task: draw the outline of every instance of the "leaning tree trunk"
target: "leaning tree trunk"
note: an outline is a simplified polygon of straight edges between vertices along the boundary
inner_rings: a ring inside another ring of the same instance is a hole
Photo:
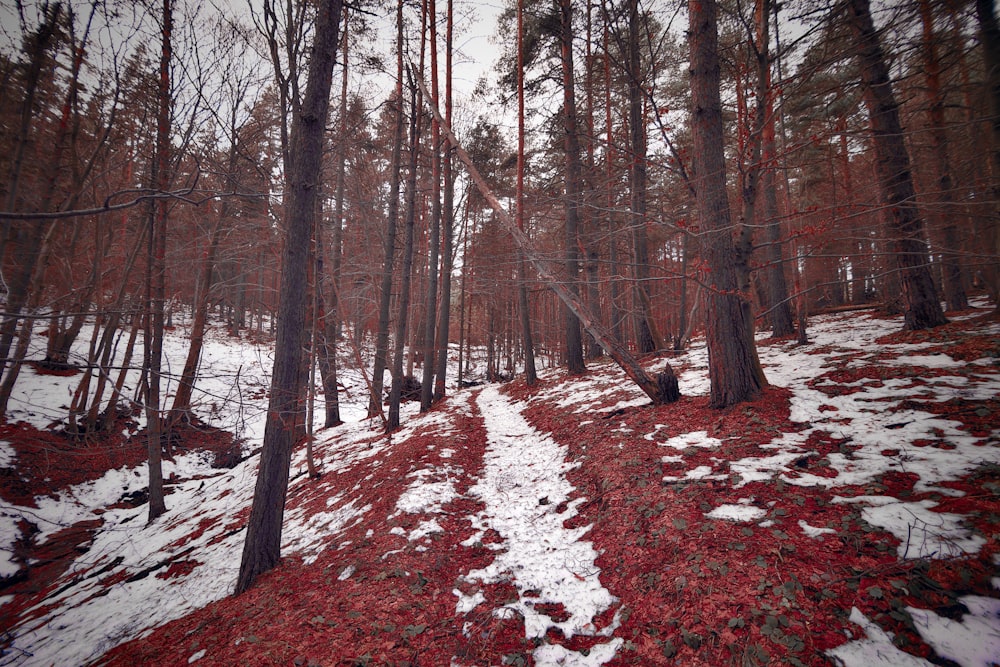
[[[755,398],[766,383],[756,357],[752,336],[752,316],[747,305],[748,296],[740,292],[740,278],[737,271],[738,258],[731,233],[731,214],[726,191],[726,177],[720,92],[720,70],[715,0],[690,0],[690,61],[692,104],[693,167],[699,225],[704,230],[702,240],[703,254],[708,266],[707,282],[711,288],[706,300],[706,337],[708,346],[711,406],[721,408]]]
[[[525,233],[518,228],[516,221],[495,195],[481,175],[470,157],[461,145],[435,105],[429,100],[428,107],[441,124],[442,130],[454,147],[457,156],[466,167],[475,185],[495,213],[504,230],[510,235],[518,248],[532,265],[543,283],[556,294],[566,308],[572,312],[586,330],[602,348],[640,389],[649,396],[654,404],[663,404],[677,401],[680,397],[676,375],[669,365],[656,377],[650,377],[620,341],[614,338],[586,306],[578,294],[557,277],[546,261],[535,251]],[[427,92],[422,80],[416,80],[427,102]]]
[[[906,330],[918,330],[942,325],[946,322],[929,267],[929,258],[922,221],[917,210],[914,186],[897,104],[890,81],[889,70],[870,12],[869,0],[851,0],[848,10],[849,21],[856,38],[866,105],[869,111],[878,174],[882,196],[887,207],[888,224],[896,267],[899,272],[905,306],[904,317]]]
[[[306,87],[299,114],[294,118],[289,170],[286,176],[285,242],[283,251],[279,309],[272,381],[260,464],[235,593],[239,594],[251,586],[259,575],[275,567],[280,559],[281,532],[294,436],[302,416],[299,412],[304,384],[302,343],[308,296],[307,265],[315,212],[317,191],[314,181],[321,168],[332,78],[339,38],[339,24],[342,7],[341,0],[319,3],[313,47]]]

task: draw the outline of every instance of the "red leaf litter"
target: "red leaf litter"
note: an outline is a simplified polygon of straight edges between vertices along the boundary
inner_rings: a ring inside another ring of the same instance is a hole
[[[582,380],[551,373],[533,389],[518,380],[503,387],[507,399],[528,405],[522,414],[534,429],[568,448],[568,479],[581,501],[566,528],[584,527],[597,552],[601,583],[618,601],[593,621],[623,641],[608,665],[831,665],[828,650],[865,635],[848,617],[854,607],[887,632],[899,650],[946,665],[914,627],[906,607],[930,609],[945,617],[961,616],[961,595],[999,596],[993,582],[1000,560],[1000,458],[997,454],[998,398],[919,401],[919,409],[959,423],[962,430],[982,440],[982,465],[961,479],[938,485],[962,494],[917,490],[918,477],[901,468],[855,486],[798,486],[792,483],[802,475],[835,478],[830,457],[852,455],[859,447],[836,430],[838,410],[833,404],[820,405],[831,430],[810,432],[802,457],[787,464],[788,474],[742,483],[725,462],[772,455],[766,446],[782,434],[799,433],[809,425],[791,420],[791,391],[770,386],[754,401],[720,411],[709,408],[705,396],[687,396],[667,407],[618,403],[636,396],[606,364],[596,363]],[[518,599],[513,582],[471,582],[462,575],[490,564],[505,538],[490,530],[470,544],[475,528],[469,518],[484,507],[469,491],[483,471],[487,436],[474,396],[467,401],[447,400],[433,410],[431,424],[394,437],[376,455],[294,486],[285,512],[326,512],[330,499],[351,490],[357,506],[369,507],[362,518],[333,535],[313,559],[291,554],[244,595],[227,597],[111,649],[98,660],[108,666],[163,665],[531,665],[542,640],[585,655],[608,638],[564,635],[552,628],[544,638],[526,639],[523,619],[480,605],[465,615],[456,611],[457,594],[483,593],[490,602]],[[864,521],[860,505],[835,499],[855,496],[890,496],[909,502],[936,501],[935,511],[960,514],[985,544],[977,553],[946,559],[900,559],[897,537]],[[45,451],[67,447],[55,436],[4,424],[0,436],[18,449],[20,477],[3,481],[3,499],[22,502],[69,482],[70,474],[43,463]],[[26,555],[40,563],[25,580],[5,587],[25,600],[0,608],[0,626],[12,627],[18,613],[44,601],[64,581],[60,573],[93,526],[78,526]],[[880,341],[884,345],[920,343],[965,362],[1000,356],[996,334],[970,318],[927,333],[893,335]],[[911,378],[917,395],[925,377],[946,373],[921,367],[833,364],[812,384],[829,397],[849,395],[863,383]],[[418,470],[429,483],[448,475],[456,493],[432,513],[401,513],[396,505]],[[608,389],[580,412],[558,402],[562,383],[583,381]],[[711,519],[705,514],[725,503],[758,508],[761,519],[745,522]],[[662,441],[699,430],[721,442],[719,446],[665,450]],[[170,583],[202,562],[196,550],[157,571],[156,578]],[[679,477],[668,454],[682,456],[684,470],[705,466],[719,474]],[[442,528],[417,540],[406,537],[431,518]],[[560,603],[538,606],[556,622],[568,617]],[[948,451],[946,439],[930,437],[911,444]],[[901,448],[888,439],[880,456],[900,458]],[[319,458],[336,447],[336,436],[317,444]],[[214,527],[213,521],[192,522],[192,537]],[[905,403],[885,405],[891,411],[913,408]],[[975,376],[973,367],[946,372]],[[121,457],[134,455],[123,442]],[[803,524],[820,531],[810,537]]]

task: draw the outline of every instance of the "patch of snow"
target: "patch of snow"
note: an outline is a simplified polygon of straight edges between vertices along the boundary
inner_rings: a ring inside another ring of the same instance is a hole
[[[0,468],[4,468],[11,467],[16,457],[16,452],[10,442],[2,440],[0,440]]]
[[[826,655],[843,667],[933,667],[932,663],[902,651],[892,644],[892,637],[855,607],[851,611],[849,621],[860,626],[867,638],[851,641],[826,651]]]
[[[1000,599],[978,596],[965,596],[957,600],[969,610],[959,621],[939,616],[933,611],[911,607],[907,607],[915,628],[940,657],[951,660],[963,667],[989,667],[996,664],[1000,654]]]
[[[356,567],[352,564],[346,567],[338,576],[338,581],[344,581],[350,578],[354,573],[356,571]]]
[[[726,520],[738,522],[746,522],[755,521],[765,516],[767,512],[763,509],[752,505],[736,504],[724,504],[704,514],[707,518]]]
[[[205,656],[207,652],[204,648],[192,654],[188,659],[188,664],[191,664],[199,660]]]
[[[613,659],[623,643],[622,638],[616,638],[610,642],[593,646],[586,655],[582,653],[570,650],[558,644],[544,644],[533,651],[534,663],[540,667],[598,667]]]
[[[453,589],[453,594],[457,596],[458,600],[456,604],[456,614],[467,614],[478,606],[486,601],[485,596],[482,591],[477,591],[471,595],[466,595],[457,589]]]
[[[916,502],[891,502],[863,509],[862,518],[868,523],[891,533],[900,540],[897,550],[899,557],[904,559],[927,558],[948,558],[977,553],[987,541],[962,525],[965,517],[956,514],[931,511],[938,503],[928,500]]]
[[[518,600],[497,609],[495,614],[519,614],[524,620],[526,638],[542,638],[550,628],[556,627],[567,637],[598,634],[593,619],[617,601],[600,582],[600,569],[595,562],[598,555],[591,542],[581,539],[590,526],[568,529],[564,523],[576,514],[576,507],[583,499],[579,497],[558,512],[556,507],[568,500],[575,488],[565,479],[565,472],[576,466],[566,462],[567,448],[533,429],[520,414],[522,408],[504,398],[495,387],[485,387],[478,397],[479,409],[484,418],[488,441],[482,476],[469,491],[485,503],[485,509],[470,519],[479,530],[494,529],[503,539],[502,548],[490,565],[465,574],[465,580],[489,583],[510,580],[518,592]],[[585,664],[565,660],[584,660],[582,653],[572,658],[556,649],[539,648],[543,651],[535,656],[537,665]],[[567,616],[565,621],[556,621],[535,607],[542,604],[561,604]],[[621,642],[608,642],[608,660]],[[548,504],[539,504],[540,498],[548,498]]]
[[[694,431],[671,438],[663,442],[659,443],[659,445],[681,450],[691,447],[710,448],[720,447],[723,444],[721,440],[709,436],[707,431]]]
[[[410,533],[407,538],[411,542],[418,540],[431,534],[444,532],[444,530],[436,520],[432,519],[421,522],[415,529],[413,529]]]
[[[807,536],[814,538],[819,537],[825,534],[835,534],[837,531],[831,528],[816,527],[812,526],[802,519],[797,522],[799,526]]]

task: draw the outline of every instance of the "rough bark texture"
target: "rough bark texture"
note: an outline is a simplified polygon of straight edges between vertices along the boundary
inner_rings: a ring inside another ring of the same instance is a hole
[[[986,68],[987,95],[991,114],[991,125],[993,142],[992,159],[993,172],[991,189],[993,210],[986,228],[988,258],[983,269],[983,273],[987,281],[994,300],[996,310],[1000,313],[1000,30],[994,12],[992,0],[976,0],[976,9]]]
[[[368,411],[369,417],[383,414],[381,405],[384,382],[384,373],[387,363],[389,322],[395,242],[398,223],[401,154],[404,126],[402,88],[403,69],[402,62],[403,45],[402,0],[397,4],[397,83],[394,96],[395,110],[395,120],[390,168],[390,187],[385,235],[383,249],[383,268],[380,287],[375,357],[373,366],[372,385]]]
[[[715,0],[690,0],[690,58],[692,105],[691,115],[694,183],[699,224],[703,230],[702,253],[708,265],[708,281],[710,288],[706,301],[706,336],[708,344],[711,406],[720,408],[756,398],[765,383],[752,342],[752,319],[746,304],[746,296],[739,291],[740,282],[737,270],[738,257],[733,241],[731,215],[727,194],[720,92],[720,76]]]
[[[289,171],[286,177],[285,243],[282,259],[279,311],[270,397],[260,464],[235,593],[239,594],[249,588],[258,576],[276,566],[280,559],[281,532],[295,428],[300,419],[300,400],[305,380],[302,361],[303,334],[308,296],[307,281],[307,264],[315,211],[316,185],[313,181],[321,170],[326,124],[342,7],[341,0],[330,0],[319,5],[306,89],[300,111],[293,124]]]
[[[793,318],[785,276],[781,222],[779,218],[775,172],[777,167],[776,154],[776,134],[773,98],[774,94],[771,84],[771,61],[769,49],[769,0],[757,0],[758,98],[759,119],[761,135],[761,191],[763,195],[761,217],[765,230],[767,267],[765,273],[767,287],[769,315],[773,337],[787,336],[794,332]]]
[[[572,0],[560,0],[561,36],[561,57],[563,84],[563,106],[565,169],[565,198],[566,214],[565,237],[565,258],[566,286],[575,296],[579,294],[578,278],[579,270],[579,211],[581,195],[580,172],[580,151],[575,97],[572,16]],[[585,371],[581,322],[578,316],[567,306],[564,310],[567,367],[570,373],[578,374]]]
[[[663,343],[654,324],[649,286],[650,273],[649,268],[648,236],[646,229],[646,210],[647,169],[646,160],[647,142],[645,118],[643,111],[643,100],[639,24],[641,19],[638,7],[638,0],[629,0],[629,64],[628,68],[629,96],[629,123],[631,160],[630,177],[631,215],[630,225],[632,234],[634,266],[634,311],[633,318],[637,348],[640,353],[651,353],[663,347]]]
[[[887,217],[888,228],[903,293],[905,329],[916,330],[938,326],[946,323],[929,267],[929,256],[924,236],[923,223],[918,213],[909,159],[899,116],[899,109],[892,88],[887,64],[872,19],[868,0],[851,0],[848,8],[849,20],[857,41],[857,50],[864,89],[864,98],[869,111],[879,180],[884,202],[888,208]]]
[[[524,35],[523,19],[524,7],[524,0],[518,0],[517,11],[518,64],[517,71],[518,103],[518,152],[516,190],[516,219],[518,228],[523,234],[525,229],[524,217],[525,132],[524,65],[523,43]],[[537,382],[537,372],[535,362],[534,349],[526,275],[525,257],[522,251],[518,257],[518,297],[522,342],[524,350],[524,373],[527,386],[534,386]]]
[[[164,325],[165,289],[166,270],[165,262],[168,203],[165,198],[153,203],[150,222],[151,226],[147,302],[150,308],[146,332],[146,359],[149,377],[146,405],[149,484],[149,502],[148,521],[152,522],[166,511],[164,496],[161,458],[163,421],[160,410],[161,404],[160,389]],[[170,65],[172,57],[172,35],[173,21],[171,0],[163,0],[162,46],[159,72],[156,147],[153,173],[154,187],[163,192],[169,188],[171,99],[170,80]]]
[[[933,13],[930,0],[919,0],[919,7],[923,31],[923,48],[926,94],[929,110],[931,148],[935,157],[937,213],[938,228],[943,247],[942,264],[943,290],[948,310],[963,310],[968,307],[959,254],[960,247],[955,202],[944,111],[944,97],[941,86],[941,67],[938,59],[937,40],[933,25]]]

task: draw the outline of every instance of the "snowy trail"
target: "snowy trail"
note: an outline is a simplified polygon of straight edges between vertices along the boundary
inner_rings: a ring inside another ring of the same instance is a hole
[[[566,462],[567,448],[533,429],[521,415],[519,406],[504,398],[496,387],[486,387],[476,400],[484,421],[488,441],[482,478],[469,491],[485,503],[486,509],[471,519],[480,532],[468,541],[477,541],[487,529],[493,529],[505,539],[490,566],[467,573],[466,580],[488,583],[511,580],[518,592],[518,600],[493,611],[497,615],[516,613],[524,618],[526,637],[543,638],[549,628],[557,628],[564,635],[611,636],[619,623],[599,630],[594,625],[595,617],[618,602],[600,582],[600,569],[595,562],[598,555],[591,542],[581,539],[591,527],[568,529],[563,523],[577,514],[576,507],[585,500],[578,497],[561,508],[574,490],[564,474],[576,465]],[[623,641],[619,638],[591,648],[587,656],[553,644],[543,644],[534,651],[536,665],[602,665],[613,657]],[[538,609],[541,604],[563,606],[567,619],[558,622]],[[481,596],[459,596],[458,609],[468,611],[482,601]]]

